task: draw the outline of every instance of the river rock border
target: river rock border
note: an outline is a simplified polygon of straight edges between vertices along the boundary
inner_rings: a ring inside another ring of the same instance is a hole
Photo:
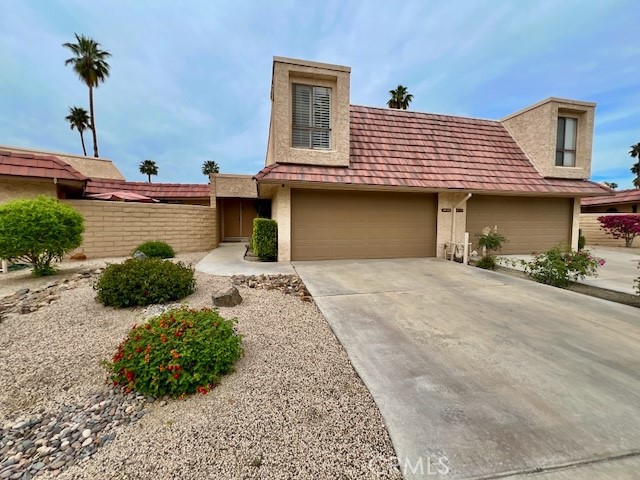
[[[67,405],[54,412],[50,412],[28,418],[17,418],[4,424],[0,430],[0,479],[27,480],[47,471],[57,475],[64,470],[87,459],[96,452],[98,448],[115,438],[115,428],[135,423],[148,411],[145,406],[156,399],[135,393],[127,394],[120,390],[109,389],[90,397],[84,405]],[[161,400],[158,405],[165,406],[167,400]]]

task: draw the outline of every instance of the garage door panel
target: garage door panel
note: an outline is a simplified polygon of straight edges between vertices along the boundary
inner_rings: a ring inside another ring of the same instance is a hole
[[[292,190],[292,259],[299,260],[362,258],[426,257],[435,255],[436,200],[434,195],[364,192],[341,192],[318,190]]]
[[[470,234],[472,243],[477,243],[477,235],[486,227],[498,226],[498,231],[508,239],[500,252],[507,254],[527,254],[544,251],[560,244],[569,245],[571,240],[571,231],[573,212],[573,198],[541,198],[488,196],[476,195],[467,202],[467,230]]]

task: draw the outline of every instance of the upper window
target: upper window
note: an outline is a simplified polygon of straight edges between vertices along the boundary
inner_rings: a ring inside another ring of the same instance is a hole
[[[293,84],[293,113],[292,146],[300,148],[331,149],[331,88],[297,84]]]
[[[558,117],[557,135],[556,156],[556,166],[572,167],[575,166],[576,152],[577,119],[568,117]]]

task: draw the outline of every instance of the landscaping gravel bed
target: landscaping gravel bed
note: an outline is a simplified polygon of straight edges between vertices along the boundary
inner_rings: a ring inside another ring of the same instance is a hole
[[[125,396],[106,387],[99,360],[111,357],[129,328],[143,318],[143,309],[117,310],[103,307],[94,301],[95,293],[90,284],[80,284],[76,288],[60,291],[58,300],[31,313],[9,316],[0,326],[0,426],[17,437],[20,430],[32,429],[34,440],[43,430],[48,441],[26,446],[39,453],[38,478],[322,478],[401,478],[398,468],[389,467],[395,454],[376,405],[352,367],[347,356],[314,304],[276,290],[238,287],[245,300],[237,307],[220,309],[222,316],[238,318],[238,330],[244,337],[245,356],[237,363],[236,372],[223,379],[220,385],[208,393],[181,400],[153,400],[134,395]],[[191,307],[211,307],[211,292],[231,284],[229,278],[196,273],[198,291],[186,299]],[[24,460],[26,449],[16,458],[17,438],[8,449],[0,450],[0,464],[9,460],[8,451],[16,464]],[[0,478],[30,478],[15,467],[8,476],[0,466]],[[26,280],[7,294],[22,288],[31,288]]]

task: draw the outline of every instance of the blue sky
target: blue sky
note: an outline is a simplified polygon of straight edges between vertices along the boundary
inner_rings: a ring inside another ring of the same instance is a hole
[[[264,164],[270,109],[269,95],[272,57],[278,55],[352,66],[351,104],[385,106],[389,90],[402,82],[414,96],[411,110],[497,119],[551,95],[598,102],[593,155],[593,180],[615,181],[622,189],[631,187],[629,146],[640,141],[640,39],[637,26],[640,4],[637,0],[545,1],[505,0],[394,1],[390,0],[261,1],[77,0],[0,0],[0,145],[23,146],[49,150],[81,153],[79,137],[64,120],[70,105],[87,107],[87,89],[63,63],[70,55],[60,44],[73,40],[74,31],[92,37],[111,53],[111,76],[95,93],[96,118],[101,156],[114,160],[128,180],[146,180],[137,167],[143,159],[155,159],[160,169],[156,181],[206,182],[200,171],[203,160],[217,160],[223,173],[256,173]]]

